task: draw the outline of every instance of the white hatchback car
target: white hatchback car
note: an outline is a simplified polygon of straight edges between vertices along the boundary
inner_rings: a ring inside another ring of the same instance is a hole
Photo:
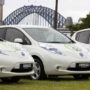
[[[89,45],[90,43],[90,28],[86,28],[88,29],[83,29],[75,32],[72,37],[72,39],[76,41],[77,42],[83,43],[87,45]]]
[[[73,75],[75,79],[88,79],[90,74],[90,51],[85,48],[83,48],[80,44],[76,43],[71,39],[51,28],[46,27],[34,26],[22,26],[8,25],[6,26],[0,26],[0,38],[2,38],[9,41],[14,42],[20,43],[24,46],[23,47],[27,49],[34,59],[36,63],[34,64],[36,64],[34,68],[35,70],[35,74],[30,77],[33,79],[43,79],[50,75],[56,76],[57,75]]]
[[[26,50],[23,49],[22,46],[16,43],[12,43],[7,41],[5,41],[1,39],[0,40],[0,79],[5,82],[15,82],[19,81],[20,77],[23,76],[28,76],[34,74],[34,68],[33,70],[34,65],[34,61],[33,59]]]
[[[88,49],[89,51],[90,47],[90,28],[85,28],[87,29],[84,29],[77,31],[73,34],[72,39],[76,42],[80,44],[84,47]]]

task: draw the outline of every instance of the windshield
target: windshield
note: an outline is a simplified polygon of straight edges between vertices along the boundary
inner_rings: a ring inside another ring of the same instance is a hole
[[[52,29],[48,28],[50,29],[46,28],[23,28],[25,31],[26,32],[35,40],[39,42],[50,43],[72,43],[72,40],[67,37],[59,32],[56,31],[51,28]]]

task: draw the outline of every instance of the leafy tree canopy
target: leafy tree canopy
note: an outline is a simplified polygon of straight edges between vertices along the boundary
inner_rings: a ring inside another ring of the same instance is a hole
[[[65,26],[71,30],[78,30],[88,28],[90,28],[90,13],[88,14],[87,14],[86,18],[81,18],[80,21],[81,23],[72,24],[67,26]]]

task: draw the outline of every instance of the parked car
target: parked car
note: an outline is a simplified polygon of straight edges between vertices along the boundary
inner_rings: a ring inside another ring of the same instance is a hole
[[[31,75],[32,80],[33,79],[44,79],[48,76],[53,75],[53,76],[62,75],[73,75],[75,79],[88,79],[90,74],[90,51],[85,48],[83,48],[80,44],[75,42],[71,39],[67,37],[59,32],[53,29],[48,27],[36,26],[30,26],[24,25],[26,26],[11,25],[7,25],[5,26],[0,26],[0,38],[2,38],[9,41],[13,42],[20,43],[23,45],[23,48],[27,49],[30,54],[31,54],[34,59],[35,63],[35,67],[34,68],[35,72],[34,75]]]
[[[28,76],[34,74],[34,68],[33,70],[34,65],[34,61],[32,57],[30,56],[28,52],[21,47],[21,45],[14,43],[13,43],[0,39],[0,79],[4,82],[17,82],[19,81],[21,76]]]
[[[90,50],[90,28],[86,28],[88,29],[83,29],[75,32],[72,37],[72,38],[75,42],[79,43],[85,48],[89,50]]]
[[[86,44],[90,44],[90,28],[86,29],[84,29],[77,31],[73,34],[72,39],[73,39],[77,42],[83,43]]]

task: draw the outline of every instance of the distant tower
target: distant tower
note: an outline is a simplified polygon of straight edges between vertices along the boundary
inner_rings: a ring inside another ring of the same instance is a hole
[[[68,25],[72,25],[73,23],[72,17],[67,17],[65,23],[66,27]]]
[[[0,24],[1,26],[3,24],[2,20],[3,22],[3,9],[4,1],[6,0],[0,0]]]

